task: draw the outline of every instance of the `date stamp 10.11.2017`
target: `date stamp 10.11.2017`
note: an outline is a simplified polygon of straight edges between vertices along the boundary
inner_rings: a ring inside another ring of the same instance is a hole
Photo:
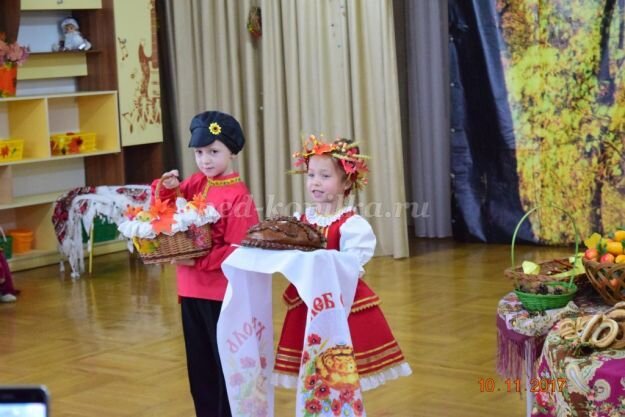
[[[547,378],[532,378],[529,382],[529,387],[526,387],[525,381],[518,378],[509,378],[499,382],[499,383],[493,378],[490,377],[486,378],[478,378],[479,392],[486,393],[502,392],[513,393],[519,393],[527,390],[528,388],[531,393],[550,392],[552,393],[565,391],[567,387],[567,378],[555,378],[551,379]]]

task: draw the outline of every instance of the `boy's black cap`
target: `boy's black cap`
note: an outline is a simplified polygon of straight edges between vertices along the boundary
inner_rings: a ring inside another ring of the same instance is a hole
[[[241,127],[239,123],[235,118],[228,114],[217,111],[206,111],[195,116],[192,120],[190,126],[191,138],[188,146],[194,148],[207,146],[211,144],[216,140],[219,140],[226,145],[233,154],[240,152],[244,145],[245,141],[244,135]]]

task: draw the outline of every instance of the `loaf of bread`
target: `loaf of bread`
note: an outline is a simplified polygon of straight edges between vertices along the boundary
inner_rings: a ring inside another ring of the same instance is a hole
[[[283,216],[265,220],[249,229],[245,238],[241,245],[266,249],[283,250],[298,250],[309,251],[325,248],[326,240],[322,233],[316,228],[311,225],[297,220],[293,217],[287,217]]]

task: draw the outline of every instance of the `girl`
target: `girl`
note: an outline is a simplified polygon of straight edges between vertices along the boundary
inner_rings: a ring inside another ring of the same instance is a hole
[[[327,237],[327,248],[354,253],[360,260],[360,278],[364,273],[363,265],[367,263],[373,255],[376,243],[376,239],[371,227],[365,219],[356,213],[354,207],[344,205],[344,201],[353,189],[358,189],[367,184],[365,175],[368,170],[364,156],[359,154],[357,145],[346,139],[338,139],[331,144],[320,142],[314,136],[310,136],[302,151],[293,156],[297,158],[296,167],[307,168],[299,172],[307,174],[306,186],[313,202],[312,207],[307,208],[304,215],[294,214],[300,220],[319,227]],[[348,320],[362,391],[372,389],[391,379],[412,374],[379,306],[381,299],[359,278],[354,300]],[[302,352],[307,313],[307,308],[291,283],[283,295],[288,308],[277,350],[275,369],[277,384],[287,388],[296,388]]]

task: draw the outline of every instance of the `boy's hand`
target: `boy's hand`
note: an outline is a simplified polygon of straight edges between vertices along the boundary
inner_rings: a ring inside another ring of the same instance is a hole
[[[171,189],[176,188],[179,186],[180,182],[178,178],[179,176],[179,171],[176,169],[170,171],[163,174],[161,178],[162,182],[162,185],[167,189]]]
[[[175,259],[171,261],[171,264],[175,265],[194,266],[195,264],[195,260],[193,259]]]

